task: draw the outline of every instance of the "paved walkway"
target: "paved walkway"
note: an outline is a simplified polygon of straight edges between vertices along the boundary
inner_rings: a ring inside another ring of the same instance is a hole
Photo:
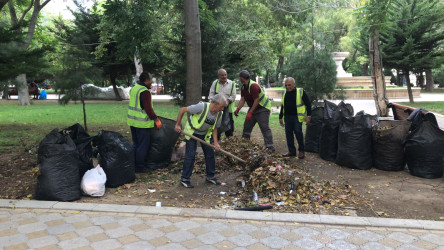
[[[103,204],[15,200],[0,200],[0,249],[234,249],[394,249],[444,249],[444,222],[412,220],[357,217],[259,212],[178,208]]]

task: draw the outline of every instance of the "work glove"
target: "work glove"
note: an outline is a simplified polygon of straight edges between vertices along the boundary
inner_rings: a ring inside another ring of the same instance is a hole
[[[238,116],[238,113],[240,109],[239,107],[234,111],[234,115],[237,116]]]
[[[157,129],[160,129],[162,127],[162,123],[160,119],[156,119],[158,120],[155,120],[155,125]]]
[[[252,116],[252,112],[248,112],[245,119],[245,122],[249,122],[251,120]]]

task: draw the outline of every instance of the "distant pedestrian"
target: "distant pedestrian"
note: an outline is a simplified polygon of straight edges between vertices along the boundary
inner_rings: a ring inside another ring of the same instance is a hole
[[[279,119],[280,125],[285,128],[286,139],[289,152],[287,152],[281,156],[288,157],[296,156],[296,148],[294,142],[294,134],[296,137],[299,148],[298,158],[302,160],[305,156],[304,140],[303,136],[302,127],[304,120],[308,126],[310,122],[311,116],[311,104],[308,96],[302,88],[296,88],[296,84],[293,77],[289,77],[284,80],[286,90],[283,95]]]

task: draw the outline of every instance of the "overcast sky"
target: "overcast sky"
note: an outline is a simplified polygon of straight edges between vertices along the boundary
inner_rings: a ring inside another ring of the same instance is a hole
[[[73,19],[73,17],[68,9],[68,7],[74,10],[76,9],[76,7],[73,1],[74,0],[52,0],[42,9],[43,13],[47,13],[51,15],[63,15],[63,17],[69,19]],[[79,0],[79,1],[83,6],[87,7],[91,7],[94,2],[93,0]]]

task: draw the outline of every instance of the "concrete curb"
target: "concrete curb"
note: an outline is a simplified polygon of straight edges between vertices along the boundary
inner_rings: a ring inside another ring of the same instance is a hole
[[[206,209],[163,207],[107,204],[91,203],[59,202],[55,201],[20,200],[0,199],[0,208],[8,208],[13,209],[17,208],[32,209],[72,210],[81,211],[126,213],[159,215],[196,217],[222,219],[247,220],[285,222],[315,224],[323,224],[345,226],[381,227],[394,228],[423,229],[428,230],[444,230],[444,221],[419,220],[364,217],[355,217],[327,215],[287,213],[267,212],[254,212],[246,211]]]

